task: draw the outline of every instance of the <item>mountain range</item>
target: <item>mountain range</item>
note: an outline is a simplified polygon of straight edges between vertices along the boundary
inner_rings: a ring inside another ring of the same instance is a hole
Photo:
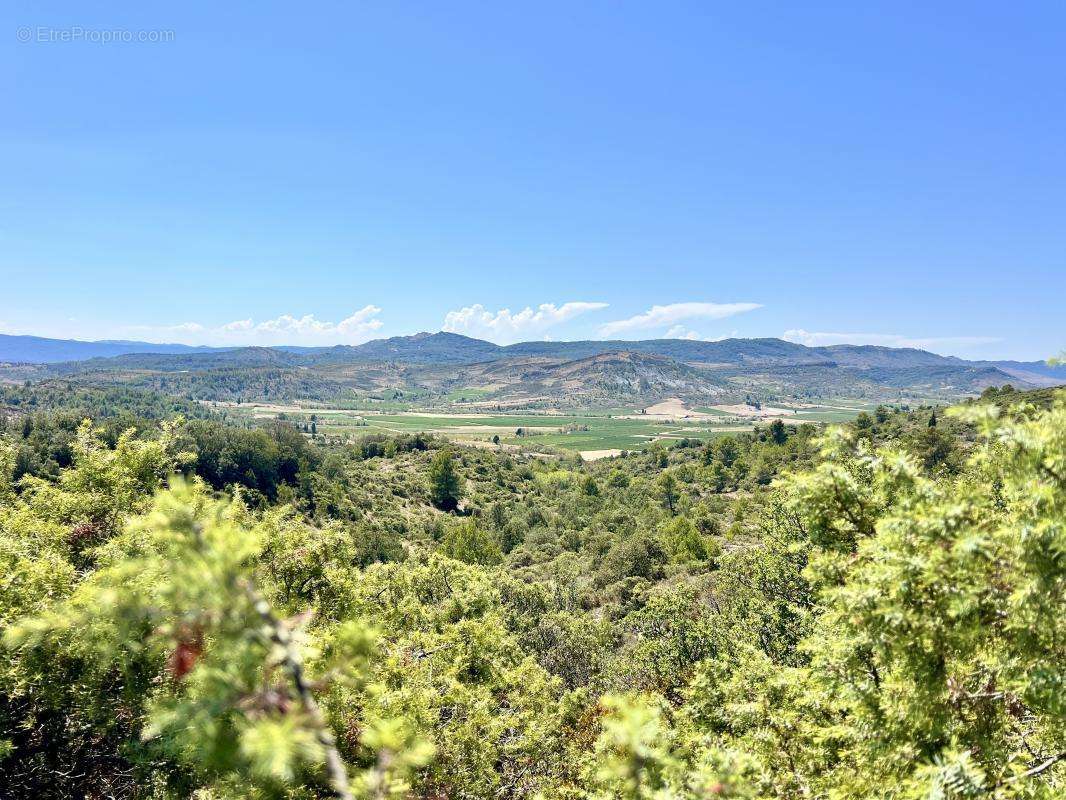
[[[164,344],[122,340],[84,341],[46,338],[37,336],[0,334],[0,363],[53,363],[98,358],[105,358],[134,353],[176,354],[212,350],[216,348],[192,346],[181,344]]]
[[[566,399],[584,403],[608,403],[613,399],[678,395],[694,400],[750,394],[769,396],[956,396],[975,393],[990,385],[1047,386],[1066,383],[1066,369],[1041,362],[970,361],[917,349],[858,345],[812,347],[773,338],[696,341],[683,339],[559,341],[532,341],[503,346],[446,331],[375,340],[356,346],[310,347],[240,347],[218,348],[122,341],[86,342],[0,335],[0,379],[29,380],[60,377],[94,383],[128,383],[209,399],[227,399],[244,396],[335,398],[350,393],[391,389],[433,395],[470,387],[489,398],[544,398],[546,403]]]

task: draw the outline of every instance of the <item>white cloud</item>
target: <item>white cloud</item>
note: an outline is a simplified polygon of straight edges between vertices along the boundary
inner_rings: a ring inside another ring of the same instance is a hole
[[[609,322],[599,328],[600,337],[607,338],[617,335],[659,328],[675,327],[683,321],[694,319],[705,319],[718,320],[760,308],[762,304],[752,303],[728,303],[687,302],[664,305],[655,305],[645,312],[626,319]]]
[[[384,324],[377,317],[382,309],[373,305],[368,305],[339,322],[320,320],[310,314],[298,317],[287,314],[257,323],[252,319],[238,320],[212,327],[193,322],[169,326],[137,326],[126,329],[129,335],[157,342],[174,342],[190,344],[229,345],[311,345],[357,344],[367,341]]]
[[[700,335],[695,331],[686,329],[684,325],[675,325],[666,332],[665,338],[672,339],[701,340]]]
[[[863,345],[874,345],[901,348],[915,348],[929,350],[962,350],[1000,342],[1002,338],[981,336],[929,337],[910,337],[894,334],[817,332],[811,332],[801,329],[786,330],[782,336],[785,340],[812,347],[842,344]]]
[[[721,335],[712,337],[708,336],[704,336],[693,330],[688,329],[682,325],[675,325],[667,331],[664,338],[673,339],[682,339],[696,341],[715,342],[724,340],[730,338],[738,338],[739,332],[735,329],[728,334]]]
[[[172,330],[178,333],[185,333],[196,334],[206,331],[205,327],[197,323],[192,322],[188,322],[177,325],[171,327]]]
[[[493,312],[478,304],[451,311],[446,314],[442,330],[480,338],[503,344],[511,343],[533,336],[543,336],[545,331],[585,313],[606,308],[608,304],[600,302],[575,302],[566,302],[560,306],[550,303],[540,304],[535,312],[530,306],[514,314],[506,308]]]

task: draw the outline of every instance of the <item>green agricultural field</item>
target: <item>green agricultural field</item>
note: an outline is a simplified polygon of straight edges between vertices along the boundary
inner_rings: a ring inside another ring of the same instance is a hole
[[[247,405],[231,411],[251,419],[262,420],[281,415],[300,425],[309,424],[313,413],[319,434],[335,436],[358,436],[373,433],[393,434],[426,432],[460,441],[491,441],[495,435],[506,445],[552,447],[571,451],[632,450],[641,449],[657,439],[707,438],[729,432],[750,430],[756,421],[738,418],[716,408],[698,409],[704,412],[722,414],[722,418],[676,421],[632,418],[633,409],[611,409],[613,416],[603,411],[588,414],[476,413],[399,410],[391,403],[372,402],[361,408],[307,408],[276,413],[270,406]],[[858,407],[840,402],[808,407],[780,402],[779,407],[795,411],[794,424],[843,422],[854,418]],[[478,390],[462,389],[453,393],[453,400],[473,399]]]
[[[851,410],[839,408],[823,407],[814,408],[798,409],[794,417],[799,422],[826,423],[833,423],[846,422],[853,419],[857,416],[858,412]]]
[[[368,415],[363,418],[367,425],[397,432],[433,431],[456,428],[503,428],[511,430],[519,428],[532,428],[536,427],[553,429],[572,424],[582,424],[586,418],[575,416],[523,415],[497,414],[493,415],[433,414],[411,414]]]
[[[498,434],[503,443],[518,445],[540,445],[572,450],[641,449],[656,438],[704,438],[721,432],[721,428],[707,423],[687,424],[615,418],[600,416],[498,415],[471,417],[444,415],[425,416],[407,415],[366,416],[361,431],[376,429],[385,432],[430,432],[461,439],[471,438],[487,440]],[[730,426],[736,430],[745,430],[749,426]],[[520,428],[524,435],[516,435]]]
[[[619,420],[608,420],[610,424],[594,427],[587,431],[580,431],[539,435],[530,437],[501,437],[501,441],[508,444],[537,444],[569,450],[583,451],[616,449],[623,450],[632,450],[641,449],[654,440],[660,438],[678,439],[685,438],[706,438],[719,434],[708,429],[657,426],[647,425],[642,428],[621,425]],[[738,432],[747,428],[737,428]]]

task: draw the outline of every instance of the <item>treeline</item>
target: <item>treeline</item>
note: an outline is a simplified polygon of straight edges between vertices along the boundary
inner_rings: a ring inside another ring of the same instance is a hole
[[[11,417],[23,418],[28,415],[43,413],[53,413],[73,416],[90,417],[102,423],[117,419],[116,425],[163,419],[178,415],[188,418],[208,417],[211,413],[203,405],[187,399],[129,387],[93,387],[60,380],[50,380],[23,385],[0,384],[0,422]]]
[[[156,435],[161,420],[178,416],[188,419],[207,418],[211,414],[203,405],[151,392],[127,388],[95,388],[77,387],[64,381],[49,381],[25,386],[0,385],[0,435],[14,446],[13,480],[17,480],[23,476],[55,477],[72,463],[76,433],[81,422],[87,418],[95,420],[98,434],[112,448],[123,432],[133,429],[150,436]]]
[[[70,366],[71,373],[66,379],[81,387],[128,387],[136,391],[157,393],[184,398],[188,401],[203,400],[233,402],[252,399],[262,401],[301,399],[327,401],[351,393],[351,383],[303,368],[246,365],[184,370],[123,369],[121,364],[87,370],[82,362]]]

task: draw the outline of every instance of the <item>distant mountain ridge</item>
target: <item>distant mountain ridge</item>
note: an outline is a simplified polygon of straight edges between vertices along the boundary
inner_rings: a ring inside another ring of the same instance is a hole
[[[416,334],[369,341],[361,345],[324,348],[308,353],[309,358],[315,363],[341,363],[355,361],[401,361],[413,363],[471,363],[490,360],[499,356],[506,349],[493,343],[449,332],[428,333],[422,332]]]
[[[234,348],[218,348],[170,343],[164,344],[122,340],[110,340],[90,341],[54,339],[36,336],[0,334],[0,362],[11,363],[53,363],[83,360],[94,358],[105,358],[134,353],[174,354],[229,350]]]
[[[273,370],[287,373],[295,386],[314,380],[337,386],[398,379],[419,385],[432,378],[438,385],[492,375],[491,385],[525,384],[555,391],[582,385],[609,392],[610,387],[651,387],[651,391],[689,384],[693,393],[742,384],[774,392],[798,392],[806,385],[832,385],[840,391],[852,383],[885,389],[946,390],[971,393],[989,385],[1049,386],[1066,383],[1066,367],[1052,367],[1043,362],[971,361],[912,348],[894,348],[866,345],[811,347],[775,338],[698,341],[681,339],[553,341],[532,341],[503,346],[451,332],[423,333],[375,340],[359,345],[213,348],[131,342],[83,342],[0,335],[0,361],[36,364],[52,377],[93,374],[105,376],[128,372],[165,374],[238,372],[242,370]],[[576,374],[563,379],[572,362]]]

